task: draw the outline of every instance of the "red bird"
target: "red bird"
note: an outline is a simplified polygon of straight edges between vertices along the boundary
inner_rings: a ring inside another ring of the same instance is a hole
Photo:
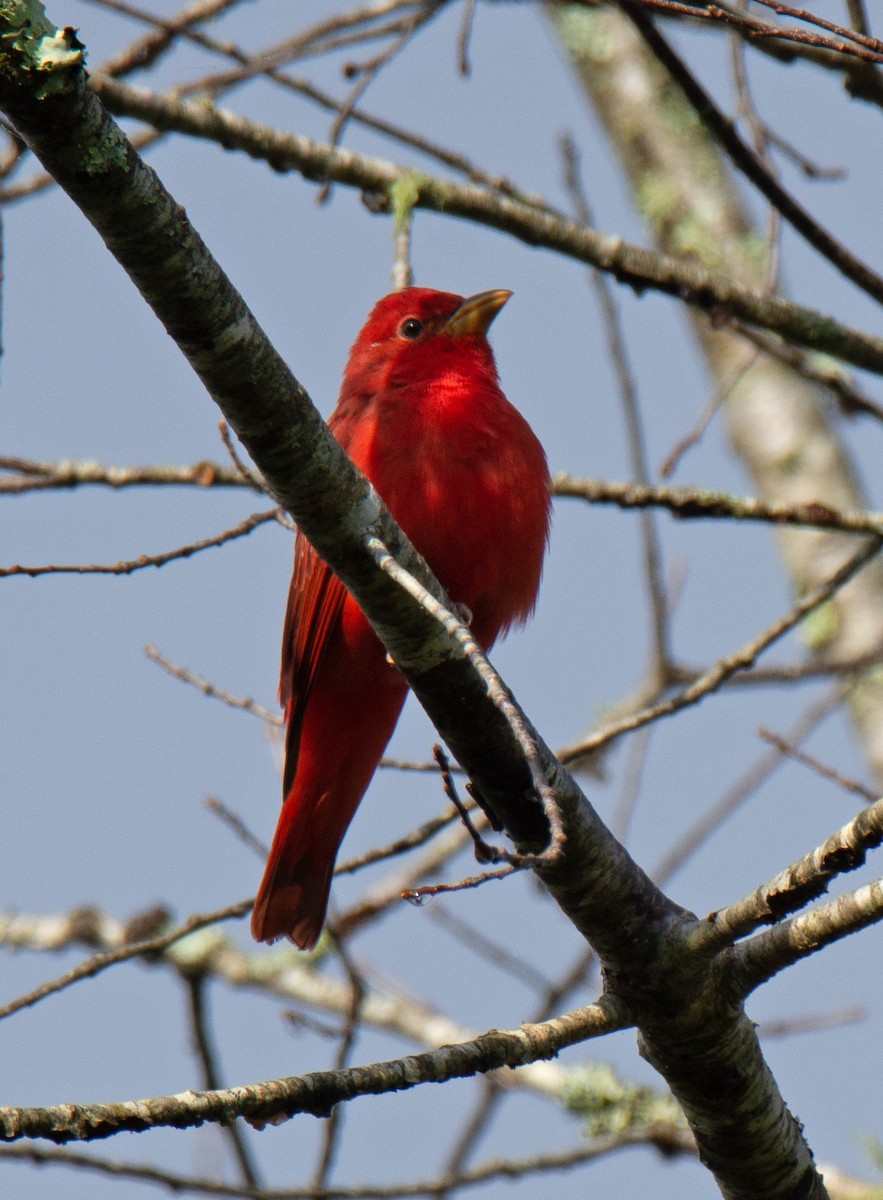
[[[330,430],[370,481],[454,602],[470,610],[472,634],[486,651],[511,625],[524,622],[535,606],[550,521],[550,480],[544,451],[528,424],[502,393],[486,330],[512,293],[496,289],[467,298],[424,288],[408,288],[378,301],[351,351]],[[282,810],[252,917],[251,931],[258,942],[286,936],[302,949],[312,949],[321,934],[337,850],[395,728],[408,688],[353,598],[299,532],[283,635],[280,696],[288,720]]]

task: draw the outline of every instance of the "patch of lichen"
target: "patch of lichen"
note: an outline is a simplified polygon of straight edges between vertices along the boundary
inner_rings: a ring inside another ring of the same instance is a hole
[[[79,69],[84,63],[84,51],[73,28],[58,29],[48,20],[41,0],[0,0],[0,77],[5,83],[22,86],[29,75],[38,76],[37,97],[42,99],[64,86],[72,69]]]

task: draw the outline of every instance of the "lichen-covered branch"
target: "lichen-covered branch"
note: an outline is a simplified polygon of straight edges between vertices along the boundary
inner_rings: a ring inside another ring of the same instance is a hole
[[[24,14],[26,0],[0,0],[7,38],[0,39],[0,103],[29,145],[102,235],[220,406],[277,497],[355,595],[441,733],[509,834],[578,931],[591,942],[604,966],[607,991],[600,1004],[564,1018],[386,1063],[236,1088],[115,1104],[3,1110],[0,1121],[5,1137],[40,1136],[60,1141],[164,1124],[184,1128],[238,1114],[257,1124],[303,1112],[323,1114],[342,1100],[539,1060],[570,1044],[634,1022],[639,1026],[641,1050],[669,1083],[696,1135],[699,1152],[726,1197],[820,1200],[826,1194],[798,1122],[791,1116],[761,1054],[756,1034],[717,963],[691,952],[687,936],[696,919],[666,898],[609,833],[573,781],[548,752],[498,678],[475,670],[458,631],[429,611],[444,596],[363,478],[355,471],[173,200],[137,156],[84,82],[73,35],[31,25],[10,28],[10,13]],[[629,282],[654,284],[703,307],[736,306],[741,317],[764,324],[775,312],[804,345],[832,323],[677,260],[629,247],[524,202],[431,181],[419,187],[420,199],[457,216],[470,216],[603,267]],[[347,172],[350,183],[387,195],[400,169],[303,143],[304,167],[327,179]],[[387,553],[419,582],[410,592],[378,568],[371,548]],[[883,342],[839,330],[853,348],[883,369]],[[542,855],[555,822],[560,833],[553,855]],[[52,61],[51,87],[39,63]],[[213,135],[233,136],[235,121]]]
[[[95,89],[112,112],[145,120],[156,127],[210,140],[268,161],[277,171],[298,170],[307,178],[350,185],[377,198],[374,208],[389,209],[392,188],[403,175],[416,180],[416,206],[502,230],[531,245],[543,246],[612,274],[619,281],[640,290],[651,288],[671,295],[722,320],[728,315],[777,333],[793,343],[830,354],[877,373],[883,373],[883,339],[851,329],[827,315],[737,283],[734,277],[702,268],[696,262],[631,245],[618,236],[598,232],[538,204],[481,187],[419,175],[393,163],[325,145],[252,122],[231,112],[107,80],[95,80]]]
[[[883,920],[883,878],[831,899],[756,936],[734,950],[735,974],[746,995],[784,969],[838,941]]]
[[[182,1129],[200,1126],[207,1121],[225,1123],[239,1115],[258,1128],[304,1112],[324,1118],[336,1104],[361,1096],[379,1095],[507,1067],[514,1067],[555,1056],[566,1046],[608,1033],[622,1025],[615,1005],[605,1001],[538,1025],[526,1025],[515,1031],[492,1030],[470,1042],[447,1046],[425,1053],[360,1067],[326,1071],[214,1091],[191,1092],[128,1102],[82,1105],[68,1104],[45,1108],[0,1108],[0,1139],[7,1141],[40,1136],[56,1143],[99,1139],[126,1131],[136,1132],[162,1126]]]
[[[698,951],[709,954],[734,943],[763,925],[772,924],[797,911],[825,892],[833,879],[862,865],[869,850],[876,848],[883,840],[883,799],[865,809],[817,848],[757,888],[748,896],[709,916],[690,933],[690,940]]]

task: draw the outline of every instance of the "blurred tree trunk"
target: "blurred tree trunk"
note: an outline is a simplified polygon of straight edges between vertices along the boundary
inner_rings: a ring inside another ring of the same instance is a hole
[[[631,185],[634,202],[647,221],[658,247],[763,290],[769,287],[769,256],[766,231],[754,227],[738,193],[734,172],[679,87],[651,53],[627,17],[611,7],[548,6],[552,24],[580,82],[613,143]],[[832,421],[833,396],[731,330],[714,328],[706,315],[689,307],[692,328],[717,389],[731,388],[725,408],[732,445],[763,499],[788,503],[817,501],[843,510],[867,509],[853,465]],[[836,662],[872,654],[880,647],[883,624],[883,565],[876,563],[840,592],[809,626],[808,649],[820,662]],[[840,533],[796,530],[777,534],[783,559],[798,595],[815,585],[854,552],[855,540]],[[850,679],[848,701],[852,719],[877,783],[883,787],[883,677],[875,666]],[[824,311],[824,300],[812,299]]]

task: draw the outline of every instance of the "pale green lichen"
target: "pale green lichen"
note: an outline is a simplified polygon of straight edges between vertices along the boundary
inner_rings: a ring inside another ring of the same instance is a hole
[[[27,52],[29,46],[23,43],[33,43],[45,36],[54,35],[57,31],[54,25],[48,20],[42,0],[0,0],[0,36],[7,39],[23,39],[21,47],[14,41],[14,45],[23,52]]]
[[[560,40],[574,59],[581,60],[585,63],[601,65],[611,61],[618,47],[618,39],[615,35],[613,21],[605,11],[600,10],[588,12],[579,6],[573,5],[552,10],[550,15],[557,29]]]
[[[167,957],[185,972],[198,972],[208,970],[214,957],[226,948],[227,941],[221,932],[214,928],[206,928],[192,933],[182,938],[167,950]]]
[[[82,151],[81,161],[83,169],[89,174],[97,174],[118,167],[126,166],[125,147],[120,138],[106,138],[102,143],[85,146]]]
[[[37,69],[46,72],[54,72],[80,65],[84,59],[84,50],[77,39],[74,30],[69,27],[62,30],[56,29],[53,35],[48,34],[40,38],[35,57]]]
[[[828,601],[809,613],[800,624],[799,631],[801,640],[808,649],[816,653],[820,653],[835,640],[840,631],[840,616],[836,605]]]
[[[683,1112],[671,1093],[628,1083],[620,1079],[609,1065],[595,1062],[569,1071],[563,1097],[568,1110],[586,1118],[588,1134],[593,1137],[631,1132],[660,1124],[683,1129],[686,1125]]]
[[[409,171],[400,174],[389,189],[389,195],[394,221],[394,227],[397,232],[406,230],[410,227],[413,210],[419,200],[421,187],[426,178],[417,172]]]
[[[0,0],[0,38],[15,55],[17,72],[35,72],[43,78],[37,95],[42,98],[61,87],[69,70],[81,67],[85,58],[83,46],[79,43],[74,28],[58,29],[48,20],[41,0]]]

